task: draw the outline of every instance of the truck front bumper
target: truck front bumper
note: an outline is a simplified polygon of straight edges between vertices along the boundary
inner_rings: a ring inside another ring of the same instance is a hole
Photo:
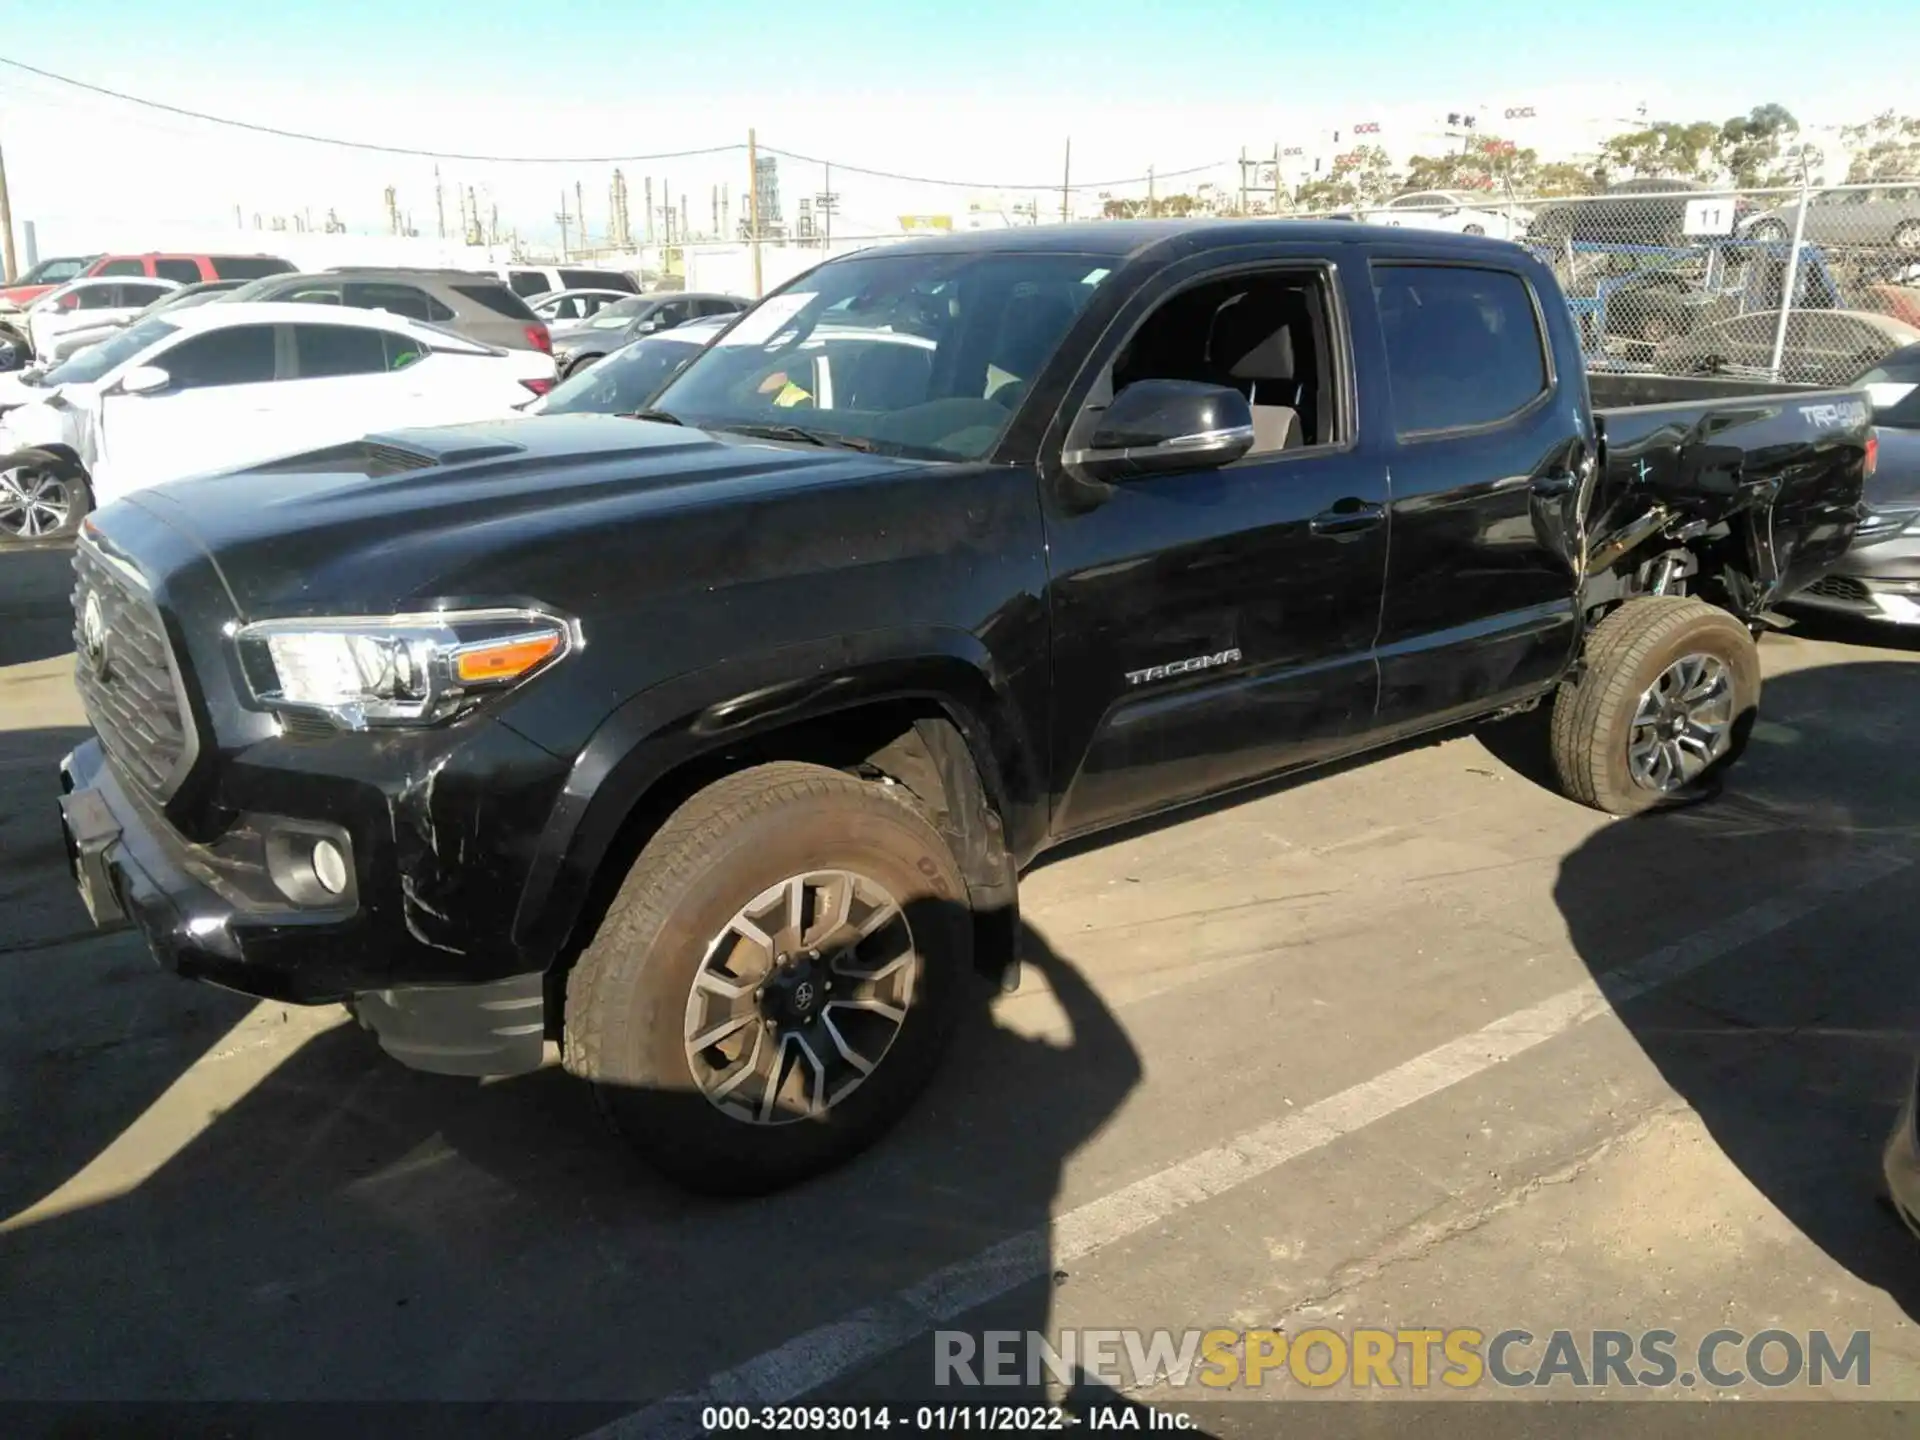
[[[61,762],[61,818],[70,870],[90,917],[103,931],[136,927],[163,968],[246,994],[298,1004],[345,1002],[388,1052],[414,1068],[458,1075],[511,1075],[540,1067],[544,1053],[544,975],[537,971],[473,984],[393,985],[394,951],[418,942],[379,923],[352,887],[335,904],[304,905],[278,898],[272,867],[190,843],[123,784],[94,739],[79,746]]]

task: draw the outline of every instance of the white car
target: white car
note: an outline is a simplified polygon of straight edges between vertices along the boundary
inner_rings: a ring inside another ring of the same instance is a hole
[[[37,299],[26,311],[28,333],[36,358],[47,364],[60,358],[56,344],[69,331],[128,320],[149,304],[180,287],[178,282],[158,278],[92,277],[74,280]]]
[[[1447,190],[1429,190],[1400,195],[1362,217],[1369,223],[1515,240],[1525,235],[1533,220],[1532,212],[1520,207],[1499,204],[1488,192]]]
[[[565,265],[554,267],[518,265],[496,265],[487,271],[506,283],[513,292],[529,302],[536,297],[572,289],[592,288],[614,290],[631,295],[639,292],[640,287],[629,273],[606,268]]]
[[[0,380],[0,541],[40,539],[72,534],[88,510],[140,489],[193,474],[221,471],[350,441],[379,430],[502,418],[551,389],[555,374],[551,357],[539,352],[499,350],[410,318],[382,312],[287,303],[229,302],[152,315],[48,371]]]

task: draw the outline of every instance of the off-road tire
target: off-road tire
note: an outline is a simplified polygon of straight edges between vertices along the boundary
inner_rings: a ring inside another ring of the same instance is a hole
[[[590,1081],[604,1115],[647,1161],[689,1189],[718,1194],[755,1194],[795,1183],[840,1163],[878,1138],[900,1117],[929,1079],[972,980],[971,928],[963,879],[945,842],[923,817],[883,787],[824,767],[784,762],[750,768],[714,783],[682,804],[643,848],[567,982],[563,1056],[567,1070]],[[919,968],[905,1022],[870,1076],[819,1118],[778,1125],[750,1124],[722,1112],[698,1089],[685,1054],[684,1016],[690,990],[711,938],[756,894],[794,874],[841,867],[867,874],[900,903],[912,932]]]
[[[1756,715],[1762,683],[1758,650],[1748,628],[1732,614],[1695,598],[1650,596],[1631,599],[1610,613],[1587,635],[1578,674],[1561,685],[1554,702],[1551,723],[1551,753],[1559,785],[1568,797],[1618,817],[1696,800],[1712,791],[1720,776],[1744,753]],[[1636,784],[1629,769],[1628,747],[1634,713],[1642,694],[1676,660],[1690,654],[1712,654],[1725,663],[1734,683],[1734,717],[1728,749],[1686,790],[1666,795]]]

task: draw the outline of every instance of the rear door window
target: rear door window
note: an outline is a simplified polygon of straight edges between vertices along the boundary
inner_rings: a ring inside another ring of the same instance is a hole
[[[74,304],[63,308],[82,310],[117,308],[127,303],[122,298],[123,285],[96,285],[85,287],[74,292]]]
[[[145,262],[138,258],[126,258],[108,261],[93,273],[102,276],[137,276],[147,274]]]
[[[175,281],[183,285],[199,283],[203,278],[198,261],[192,259],[174,257],[157,259],[154,263],[154,272],[158,277]]]
[[[380,310],[424,321],[433,318],[430,298],[420,289],[402,284],[378,282],[354,282],[344,285],[345,304],[352,308]]]
[[[1508,271],[1460,266],[1375,264],[1373,278],[1387,358],[1396,431],[1401,436],[1483,426],[1515,416],[1549,389],[1546,349],[1530,287],[1520,275]]]
[[[533,270],[512,270],[510,274],[509,285],[514,293],[522,297],[533,296],[547,293],[554,288],[542,272]]]
[[[244,325],[209,332],[190,338],[155,358],[157,365],[168,373],[174,390],[194,389],[266,382],[275,379],[275,327],[270,325]]]
[[[172,292],[168,287],[150,283],[142,284],[129,282],[117,287],[121,297],[120,304],[128,306],[144,306]]]
[[[388,368],[383,331],[344,325],[300,324],[293,327],[298,378],[323,378],[382,373]]]

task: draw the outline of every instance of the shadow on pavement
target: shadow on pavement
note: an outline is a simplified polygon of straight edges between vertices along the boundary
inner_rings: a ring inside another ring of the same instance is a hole
[[[0,547],[0,668],[58,656],[72,650],[73,623],[71,601],[73,578],[71,544]]]
[[[1072,1030],[1025,1035],[996,1022],[982,983],[929,1092],[889,1138],[845,1167],[798,1188],[756,1200],[721,1202],[686,1195],[657,1179],[600,1124],[586,1087],[555,1069],[495,1084],[413,1074],[380,1054],[370,1036],[347,1024],[313,1037],[246,1092],[222,1099],[197,1132],[146,1136],[161,1163],[131,1192],[0,1235],[0,1399],[464,1399],[650,1402],[1023,1233],[1036,1249],[1002,1289],[1021,1329],[1046,1329],[1049,1221],[1066,1159],[1110,1118],[1140,1077],[1140,1060],[1112,1014],[1036,930],[1021,936],[1030,985],[1044,978]],[[219,993],[146,974],[135,988],[158,1008]],[[38,1184],[75,1160],[80,1153],[60,1146],[40,1155]],[[168,1053],[189,1064],[196,1047],[183,1042]],[[95,1128],[87,1147],[115,1138]]]
[[[1692,1107],[1729,1160],[1805,1236],[1862,1281],[1885,1290],[1909,1315],[1920,1319],[1920,1248],[1880,1204],[1879,1156],[1920,1045],[1920,968],[1914,964],[1911,868],[1839,893],[1807,917],[1774,929],[1670,985],[1635,999],[1616,967],[1740,911],[1787,894],[1863,851],[1920,859],[1920,752],[1913,747],[1913,717],[1920,714],[1920,669],[1905,663],[1847,663],[1780,674],[1767,680],[1753,745],[1718,799],[1691,808],[1607,825],[1563,860],[1553,893],[1575,947],[1665,1081]]]

